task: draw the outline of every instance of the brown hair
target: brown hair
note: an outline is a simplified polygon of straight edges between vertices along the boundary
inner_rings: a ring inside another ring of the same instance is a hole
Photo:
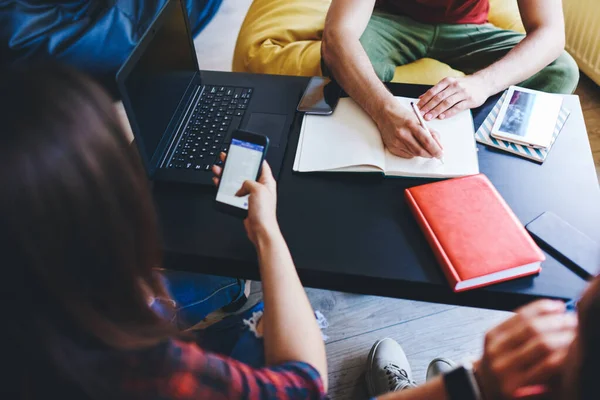
[[[166,292],[152,270],[162,262],[156,218],[146,178],[137,154],[131,148],[109,98],[97,85],[73,70],[54,65],[42,67],[3,71],[0,75],[0,191],[0,254],[2,258],[2,299],[11,299],[0,338],[9,355],[6,365],[12,372],[6,383],[21,397],[37,397],[36,390],[49,393],[40,380],[54,387],[78,387],[88,396],[92,396],[93,371],[86,369],[87,359],[78,349],[138,349],[156,344],[172,335],[171,327],[148,307],[149,295],[164,296]],[[24,396],[25,387],[30,395]]]

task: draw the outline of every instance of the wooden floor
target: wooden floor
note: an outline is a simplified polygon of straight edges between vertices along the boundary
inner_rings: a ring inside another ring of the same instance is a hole
[[[511,313],[412,301],[312,289],[307,289],[308,296],[314,309],[322,312],[328,320],[330,326],[322,331],[327,335],[326,346],[328,360],[330,393],[331,399],[368,399],[364,383],[364,367],[371,345],[380,338],[390,337],[402,344],[412,365],[415,380],[423,383],[427,365],[434,358],[440,356],[448,357],[457,361],[468,360],[480,354],[484,332],[509,317]],[[253,290],[249,303],[254,303],[261,298],[261,284],[253,281]]]
[[[438,356],[445,356],[459,361],[480,354],[483,336],[486,330],[508,317],[509,313],[428,303],[349,294],[322,290],[306,289],[313,307],[325,315],[331,326],[324,331],[330,338],[326,341],[329,369],[330,395],[334,399],[366,399],[363,374],[366,357],[373,342],[380,338],[391,337],[402,344],[412,365],[416,381],[424,381],[425,370],[430,360]],[[213,21],[195,40],[200,65],[203,69],[230,70],[233,50],[237,33],[231,26],[240,26],[247,9],[253,0],[224,0],[222,7]],[[576,93],[580,96],[597,170],[600,170],[600,89],[584,76]],[[260,283],[253,283],[252,303],[262,296]]]

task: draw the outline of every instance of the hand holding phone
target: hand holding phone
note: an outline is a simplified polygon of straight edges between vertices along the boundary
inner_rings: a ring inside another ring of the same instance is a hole
[[[239,130],[233,134],[225,163],[221,172],[216,199],[216,208],[227,213],[245,218],[248,214],[248,206],[249,204],[248,195],[237,195],[245,181],[255,181],[259,178],[262,166],[268,147],[269,137]]]
[[[257,181],[247,180],[236,194],[240,196],[248,196],[248,214],[244,222],[245,227],[249,238],[256,246],[258,237],[263,234],[271,235],[276,234],[279,230],[276,215],[276,202],[277,198],[276,183],[271,170],[267,162],[263,160],[263,165],[260,176]],[[213,181],[217,187],[220,182],[220,178],[222,174],[222,168],[214,165],[213,170],[215,175]],[[221,161],[226,161],[226,157],[225,153],[220,153]]]

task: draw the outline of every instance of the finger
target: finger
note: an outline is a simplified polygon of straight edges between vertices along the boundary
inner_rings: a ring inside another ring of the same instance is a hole
[[[529,316],[525,316],[529,313],[533,313],[551,310],[551,305],[540,304],[538,307],[524,309],[515,317],[503,324],[505,328],[499,331],[494,341],[490,345],[489,351],[493,354],[502,353],[513,349],[520,346],[531,338],[547,332],[551,332],[555,329],[573,329],[577,324],[575,315],[562,313],[563,314],[555,314],[551,313],[545,314],[536,314]]]
[[[446,99],[456,94],[455,88],[449,87],[443,91],[439,93],[430,100],[424,107],[421,111],[423,115],[423,117],[427,122],[435,118],[431,112],[439,106],[441,106]]]
[[[446,111],[442,113],[437,117],[440,119],[444,119],[452,117],[457,114],[465,110],[470,108],[470,107],[467,101],[460,101]]]
[[[439,147],[443,150],[443,146],[441,142],[441,139],[437,131],[430,129],[430,131],[434,139],[437,143]]]
[[[557,351],[542,361],[537,363],[533,368],[522,375],[522,386],[528,385],[543,384],[550,382],[552,379],[561,374],[564,369],[565,360],[567,359],[569,350],[566,348]]]
[[[493,331],[505,331],[510,329],[515,326],[523,325],[526,320],[537,315],[560,313],[564,313],[566,308],[563,302],[553,300],[543,299],[528,304],[520,308],[515,311],[516,315],[508,319],[496,327]]]
[[[393,153],[401,158],[410,159],[415,157],[409,152],[403,149],[398,149],[396,153]]]
[[[526,371],[536,368],[544,360],[557,352],[567,351],[575,338],[576,333],[575,330],[566,330],[548,335],[542,339],[537,340],[527,344],[528,349],[522,353],[521,358],[513,360],[516,368]]]
[[[454,94],[447,96],[428,112],[425,116],[425,118],[434,119],[438,117],[439,115],[444,113],[458,103],[464,101],[464,97],[459,93],[454,93]],[[427,113],[424,110],[423,113]]]
[[[395,155],[399,157],[407,159],[411,159],[414,158],[414,155],[403,147],[396,147],[392,148],[389,148],[390,152]]]
[[[413,134],[409,136],[404,140],[406,149],[413,157],[416,156],[426,158],[431,158],[434,156],[428,152],[415,137],[415,133],[411,133]],[[422,129],[421,126],[417,128]],[[417,132],[416,135],[420,135]]]
[[[226,158],[226,153],[224,152],[220,152],[219,157],[222,162],[225,162]]]
[[[566,306],[564,302],[556,300],[542,299],[544,300],[538,300],[520,308],[515,311],[517,314],[521,314],[526,317],[531,317],[537,315],[551,314],[558,313],[564,313],[566,309]]]
[[[433,97],[448,87],[450,83],[447,78],[442,80],[437,84],[430,89],[424,94],[421,96],[419,101],[417,105],[421,110],[431,101]]]
[[[236,197],[240,197],[251,194],[255,191],[260,187],[260,184],[255,181],[247,180],[245,180],[241,188],[236,192]]]
[[[425,149],[429,155],[436,158],[440,158],[442,155],[442,149],[432,135],[428,134],[424,128],[420,127],[420,129],[415,132],[416,134],[415,136],[418,142],[420,143],[421,147]]]
[[[213,174],[217,177],[220,177],[222,173],[222,168],[220,166],[214,165],[213,164],[212,170]]]
[[[212,180],[213,183],[217,188],[219,185],[220,180],[216,177],[213,177]]]
[[[262,164],[262,168],[261,175],[259,179],[259,182],[265,184],[270,184],[271,182],[275,183],[275,180],[273,176],[272,171],[267,161],[265,159]]]
[[[567,340],[574,337],[575,332],[577,325],[577,320],[576,316],[569,314],[563,314],[540,317],[538,323],[544,331],[543,335],[535,335],[530,336],[532,339],[525,342],[514,350],[505,352],[506,356],[500,361],[498,367],[514,369],[529,367],[548,355],[564,346],[569,346],[571,342]]]

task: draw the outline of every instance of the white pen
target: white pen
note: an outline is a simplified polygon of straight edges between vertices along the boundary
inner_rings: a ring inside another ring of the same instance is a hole
[[[414,102],[410,102],[411,106],[418,119],[420,124],[423,128],[437,144],[437,141],[426,125],[425,121],[422,116],[420,111],[416,104]],[[443,156],[441,156],[437,158],[444,164]]]

